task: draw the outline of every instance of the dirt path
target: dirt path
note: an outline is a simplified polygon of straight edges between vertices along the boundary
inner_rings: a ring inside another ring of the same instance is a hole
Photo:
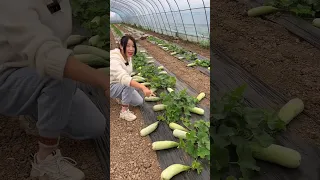
[[[145,127],[141,113],[138,108],[130,108],[134,112],[138,119],[132,122],[128,122],[119,118],[119,114],[121,106],[111,99],[110,106],[110,165],[110,180],[143,180],[141,179],[149,180],[158,179],[160,178],[161,170],[157,157],[156,153],[151,148],[151,141],[149,137],[141,137],[139,133],[142,128]],[[113,34],[110,32],[111,49],[116,48]]]
[[[206,75],[203,74],[198,70],[194,68],[186,67],[186,63],[182,61],[177,60],[176,58],[170,55],[168,55],[166,51],[164,51],[159,47],[158,46],[151,43],[146,40],[139,40],[139,44],[145,48],[146,49],[148,53],[156,59],[171,72],[173,73],[183,81],[189,85],[193,88],[198,92],[203,92],[206,94],[206,98],[202,100],[201,104],[208,106],[210,105],[210,77]],[[119,26],[117,27],[122,31],[126,33],[130,33],[124,28]]]
[[[18,119],[15,117],[7,117],[0,115],[0,175],[1,179],[6,180],[23,180],[28,179],[31,168],[30,160],[31,161],[30,155],[35,153],[37,150],[37,137],[31,136],[26,135],[25,132],[20,129]],[[104,180],[101,166],[99,161],[96,155],[92,142],[88,141],[75,141],[68,139],[63,138],[61,141],[61,150],[63,155],[71,158],[77,161],[78,164],[77,167],[84,171],[87,180]]]
[[[142,30],[140,29],[138,30],[154,36],[170,42],[173,43],[175,43],[186,49],[190,51],[196,52],[198,54],[203,56],[207,58],[210,58],[210,49],[206,49],[201,47],[197,44],[183,40],[176,40],[171,36],[161,34],[146,30]],[[129,27],[136,29],[135,27],[131,26]]]
[[[320,82],[320,73],[319,69],[320,51],[308,43],[289,33],[286,29],[279,25],[257,18],[251,18],[242,16],[243,12],[248,9],[245,4],[232,0],[224,0],[220,1],[211,1],[211,19],[213,23],[211,29],[211,34],[213,46],[219,46],[238,63],[251,73],[259,78],[273,88],[289,98],[300,97],[305,103],[305,111],[313,115],[318,122],[315,122],[310,119],[299,119],[299,121],[292,121],[290,127],[307,140],[314,142],[320,145]]]

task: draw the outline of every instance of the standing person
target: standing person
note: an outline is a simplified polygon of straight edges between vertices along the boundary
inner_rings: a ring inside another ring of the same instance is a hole
[[[122,108],[120,112],[120,118],[128,121],[132,121],[136,119],[136,117],[133,112],[129,110],[129,105],[136,106],[143,104],[144,100],[136,90],[135,88],[142,90],[145,96],[149,97],[155,95],[151,90],[142,84],[138,83],[139,82],[134,81],[130,75],[133,70],[132,62],[132,58],[137,52],[136,44],[135,40],[132,36],[126,35],[121,38],[119,48],[110,51],[110,94],[111,98],[116,98],[119,104],[121,104]]]
[[[0,114],[7,115],[27,115],[33,118],[36,123],[39,136],[39,150],[34,156],[30,176],[48,180],[83,180],[85,177],[84,173],[73,165],[69,158],[63,157],[58,146],[61,133],[66,134],[75,139],[85,139],[94,138],[103,134],[105,129],[106,119],[84,92],[77,88],[75,80],[88,84],[103,88],[108,99],[109,96],[110,77],[76,60],[71,49],[67,49],[65,43],[72,30],[72,14],[69,0],[29,0],[25,1],[17,0],[0,1]]]

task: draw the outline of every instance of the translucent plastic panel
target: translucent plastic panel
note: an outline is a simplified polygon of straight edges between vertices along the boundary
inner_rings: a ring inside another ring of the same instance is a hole
[[[192,8],[196,8],[205,7],[203,5],[203,1],[201,0],[188,0],[188,1],[190,5],[191,10]],[[187,5],[187,2],[186,3]]]
[[[206,13],[205,9],[201,9],[203,8],[199,9],[193,9],[192,12],[193,17],[195,24],[195,28],[197,32],[197,35],[201,37],[209,37],[209,19],[206,19],[209,17],[206,14]],[[194,35],[196,35],[195,33]]]
[[[169,4],[171,9],[168,10],[174,11],[178,11],[178,8],[177,3],[181,2],[180,3],[183,1],[186,1],[184,0],[167,0]]]

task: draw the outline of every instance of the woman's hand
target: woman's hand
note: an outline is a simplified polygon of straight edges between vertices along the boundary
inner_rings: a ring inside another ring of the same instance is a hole
[[[155,95],[151,90],[147,88],[144,88],[142,89],[145,96],[147,97],[151,96],[155,96]]]

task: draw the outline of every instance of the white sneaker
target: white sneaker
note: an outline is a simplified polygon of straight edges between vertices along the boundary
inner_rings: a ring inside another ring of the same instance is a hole
[[[63,157],[61,154],[60,150],[57,150],[52,152],[46,159],[40,162],[37,162],[37,158],[35,153],[33,162],[31,162],[32,166],[32,169],[30,175],[31,178],[39,178],[39,180],[84,180],[85,176],[83,172],[79,169],[75,167],[76,163],[73,159],[67,157]]]
[[[137,118],[136,117],[133,112],[132,113],[129,109],[123,112],[120,112],[120,118],[125,120],[128,121],[133,121]]]

